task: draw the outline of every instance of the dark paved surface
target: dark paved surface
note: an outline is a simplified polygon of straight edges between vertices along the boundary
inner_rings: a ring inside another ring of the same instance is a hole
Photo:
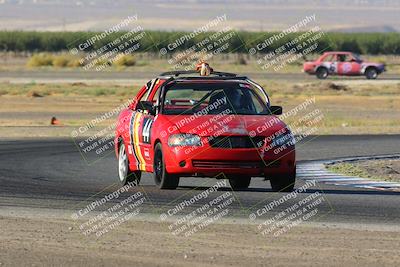
[[[39,139],[31,140],[0,141],[0,207],[11,206],[36,207],[66,209],[72,212],[79,210],[94,200],[101,198],[118,188],[117,167],[117,162],[113,153],[108,154],[89,165],[83,160],[75,145],[68,139],[55,139],[51,140]],[[336,186],[321,185],[317,184],[306,192],[300,193],[296,199],[290,199],[269,213],[274,214],[317,191],[321,192],[324,200],[318,207],[318,215],[311,219],[316,221],[373,223],[386,224],[397,224],[400,218],[400,194]],[[300,166],[303,161],[363,155],[380,155],[400,152],[399,135],[361,136],[328,136],[310,137],[298,145],[298,158]],[[177,190],[159,190],[155,187],[151,176],[147,174],[142,177],[141,186],[123,195],[119,198],[130,196],[134,191],[140,190],[147,196],[147,200],[143,206],[143,212],[162,214],[182,201],[200,193],[208,186],[215,184],[217,179],[185,178],[181,180],[181,187]],[[233,211],[231,215],[248,217],[248,215],[265,205],[284,196],[285,193],[271,193],[269,182],[259,178],[253,180],[250,188],[246,191],[232,192],[236,200],[231,207]],[[211,199],[231,190],[227,187],[211,194]],[[182,212],[186,212],[205,203],[203,199]],[[98,209],[102,210],[118,201],[113,200]],[[297,188],[304,185],[304,181],[298,180],[296,184]]]

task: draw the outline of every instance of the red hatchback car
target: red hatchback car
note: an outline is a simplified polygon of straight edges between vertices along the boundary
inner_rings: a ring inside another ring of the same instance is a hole
[[[130,182],[139,183],[142,172],[153,173],[156,185],[162,189],[173,189],[178,188],[180,177],[211,177],[228,179],[233,190],[248,188],[252,177],[263,177],[270,180],[273,191],[293,191],[296,174],[295,147],[293,135],[288,128],[276,115],[282,114],[282,108],[278,106],[271,106],[269,99],[263,88],[248,78],[229,73],[211,71],[207,72],[193,71],[179,71],[163,73],[143,86],[130,106],[120,113],[116,127],[115,150],[118,160],[119,177],[122,184]]]
[[[363,61],[358,55],[350,52],[325,52],[321,57],[314,61],[305,62],[303,68],[304,72],[313,75],[315,74],[319,79],[326,79],[329,75],[350,76],[360,76],[364,74],[367,79],[376,79],[378,75],[385,71],[385,65],[381,63],[377,63],[367,62]]]

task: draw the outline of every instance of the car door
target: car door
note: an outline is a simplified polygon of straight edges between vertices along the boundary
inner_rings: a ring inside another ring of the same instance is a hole
[[[359,75],[361,72],[361,62],[352,56],[350,58],[350,62],[352,66],[351,70],[351,74],[349,75]]]
[[[156,114],[137,108],[135,113],[132,118],[132,132],[131,130],[132,136],[131,140],[133,140],[132,146],[137,156],[139,164],[139,169],[143,171],[148,171],[152,170],[153,158],[153,148],[152,139],[154,134],[152,130],[155,119]],[[163,80],[157,79],[153,79],[147,83],[149,90],[143,100],[153,102],[154,106],[156,103],[158,98],[158,94],[160,86]]]
[[[361,66],[360,65],[358,62],[353,59],[353,57],[349,54],[342,54],[338,56],[338,74],[341,75],[345,75],[349,76],[358,74],[360,71]],[[339,60],[339,56],[341,57],[341,60]]]

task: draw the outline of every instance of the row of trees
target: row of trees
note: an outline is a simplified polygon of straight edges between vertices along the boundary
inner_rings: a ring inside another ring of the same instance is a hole
[[[98,36],[102,33],[96,32],[36,32],[14,31],[0,31],[0,51],[13,51],[17,52],[21,51],[36,52],[58,52],[73,49],[83,44],[93,36]],[[319,46],[324,48],[324,50],[338,50],[351,51],[362,54],[400,54],[400,33],[326,33],[318,40]],[[205,39],[211,37],[213,33],[204,33],[188,38],[182,43],[179,42],[180,37],[188,36],[188,32],[145,31],[139,41],[141,45],[134,51],[143,52],[158,52],[163,48],[173,47],[173,44],[178,40],[179,44],[174,50],[174,52],[181,51],[200,43]],[[223,52],[230,52],[247,53],[251,47],[254,47],[261,42],[279,33],[271,32],[234,32],[228,40],[229,48]],[[85,52],[96,50],[114,41],[119,37],[124,36],[127,32],[117,32],[98,39],[86,48]],[[266,53],[271,51],[292,40],[303,33],[293,33],[282,38],[267,47],[259,52]]]

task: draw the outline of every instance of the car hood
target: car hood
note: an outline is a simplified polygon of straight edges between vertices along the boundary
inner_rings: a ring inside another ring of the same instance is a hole
[[[201,135],[199,136],[238,135],[267,136],[273,134],[286,126],[277,116],[271,115],[204,115],[200,116],[188,115],[166,115],[166,117],[176,128],[181,133],[191,133]]]

